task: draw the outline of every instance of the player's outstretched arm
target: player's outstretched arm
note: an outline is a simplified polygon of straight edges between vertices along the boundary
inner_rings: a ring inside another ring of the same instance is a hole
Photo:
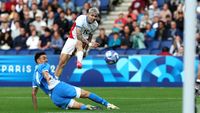
[[[35,111],[37,111],[38,107],[37,102],[37,95],[36,97],[38,90],[38,88],[36,87],[32,89],[32,100],[33,106]]]

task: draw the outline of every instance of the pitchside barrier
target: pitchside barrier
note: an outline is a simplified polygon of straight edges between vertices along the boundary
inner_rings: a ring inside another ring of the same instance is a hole
[[[112,65],[108,65],[104,60],[104,56],[87,56],[83,61],[83,65],[82,69],[76,69],[76,57],[72,57],[68,63],[65,67],[63,73],[60,78],[62,80],[71,84],[81,86],[96,86],[103,87],[108,86],[106,87],[117,86],[151,86],[156,87],[154,86],[163,87],[181,87],[183,82],[183,57],[165,56],[146,56],[135,55],[131,56],[121,56],[119,60],[116,64]],[[33,56],[0,56],[0,86],[31,86],[32,77],[34,70],[35,63]],[[54,71],[58,63],[59,57],[58,55],[48,55],[48,61],[51,65],[51,67]],[[196,60],[195,64],[196,72],[197,74],[198,60]]]

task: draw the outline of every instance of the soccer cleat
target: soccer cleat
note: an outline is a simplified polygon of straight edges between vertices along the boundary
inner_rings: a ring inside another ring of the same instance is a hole
[[[107,109],[120,109],[120,108],[112,104],[108,104],[107,107]]]
[[[200,95],[200,83],[198,82],[196,82],[195,85],[195,95],[198,96]]]
[[[77,62],[77,68],[80,69],[82,68],[82,63],[78,61]]]
[[[102,108],[98,106],[86,105],[87,109],[90,110],[102,110]]]

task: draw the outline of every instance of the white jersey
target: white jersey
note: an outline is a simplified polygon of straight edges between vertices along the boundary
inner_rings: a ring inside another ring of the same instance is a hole
[[[78,16],[75,22],[72,26],[70,32],[70,38],[77,38],[76,29],[78,26],[81,30],[81,32],[84,39],[88,39],[89,35],[89,34],[93,34],[97,29],[98,28],[98,24],[95,20],[94,22],[90,24],[89,22],[88,24],[87,16],[85,15],[82,15]]]

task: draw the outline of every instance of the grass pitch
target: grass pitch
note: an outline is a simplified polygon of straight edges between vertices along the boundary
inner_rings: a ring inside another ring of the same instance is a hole
[[[106,88],[92,88],[88,87],[86,88],[82,88],[88,90],[95,93],[109,101],[109,102],[114,104],[121,108],[119,109],[121,110],[108,110],[104,107],[101,105],[99,106],[103,107],[103,110],[94,111],[68,110],[63,110],[56,107],[51,101],[48,96],[44,94],[40,89],[37,96],[38,98],[38,104],[39,108],[38,112],[41,113],[182,113],[182,88],[145,88],[137,87],[139,88],[131,87],[118,87],[110,88],[112,87]],[[32,102],[31,94],[32,88],[30,87],[4,87],[0,88],[0,113],[34,113]],[[78,101],[82,102],[86,104],[99,105],[87,99],[75,99]]]

